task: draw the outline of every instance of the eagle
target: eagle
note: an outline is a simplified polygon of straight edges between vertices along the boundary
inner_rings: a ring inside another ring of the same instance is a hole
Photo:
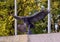
[[[34,28],[34,24],[33,23],[43,19],[46,17],[49,12],[47,9],[43,9],[39,12],[37,12],[30,16],[14,16],[14,18],[18,20],[22,20],[24,23],[22,27],[26,26],[27,24],[30,30],[31,27],[32,28]],[[21,27],[21,26],[20,25],[20,27]],[[22,29],[22,31],[23,31],[23,30]],[[25,32],[25,31],[24,30],[24,32]]]

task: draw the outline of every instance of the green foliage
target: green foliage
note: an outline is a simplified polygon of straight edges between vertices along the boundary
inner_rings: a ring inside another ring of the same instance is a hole
[[[9,8],[14,6],[11,4],[11,7],[9,3],[8,5],[9,1],[7,2],[0,2],[0,19],[1,17],[0,22],[0,36],[4,36],[13,35],[14,33],[13,22],[14,20],[12,16],[10,15],[14,13],[11,12],[14,10]]]
[[[3,36],[14,35],[14,18],[11,16],[14,15],[14,10],[15,12],[14,7],[14,0],[7,0],[5,1],[1,0],[0,3],[0,36]],[[44,5],[46,9],[47,7],[47,0],[17,0],[17,6],[18,14],[16,15],[23,16],[29,16],[38,11],[40,11],[41,7],[41,5]],[[31,29],[34,35],[35,34],[41,33],[45,33],[47,32],[42,30],[45,30],[47,27],[47,17],[46,15],[45,19],[42,20],[35,23],[34,22],[35,28],[33,28]],[[51,17],[54,19],[51,19],[55,22],[54,20],[57,20],[55,19],[58,14],[60,14],[60,8],[59,10],[60,6],[60,0],[51,0],[51,13],[53,17]],[[53,15],[54,15],[55,16],[53,16]]]

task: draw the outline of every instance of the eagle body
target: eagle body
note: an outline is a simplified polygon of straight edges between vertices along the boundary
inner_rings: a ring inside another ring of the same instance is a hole
[[[31,27],[29,28],[34,28],[34,24],[31,23],[36,22],[40,20],[44,19],[49,12],[48,10],[42,10],[39,12],[35,13],[31,16],[14,16],[15,19],[19,20],[23,20],[24,23],[27,23],[25,24]]]

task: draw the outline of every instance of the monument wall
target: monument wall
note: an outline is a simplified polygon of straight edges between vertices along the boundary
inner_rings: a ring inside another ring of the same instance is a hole
[[[60,42],[60,33],[50,33],[50,34],[33,34],[28,36],[28,35],[6,36],[6,37],[0,37],[0,42]],[[28,37],[30,38],[28,39]],[[28,41],[29,40],[29,41]]]

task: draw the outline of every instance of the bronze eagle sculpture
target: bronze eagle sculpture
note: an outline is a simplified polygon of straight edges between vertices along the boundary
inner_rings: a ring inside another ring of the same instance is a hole
[[[19,20],[23,20],[24,22],[23,26],[22,27],[26,26],[27,25],[28,25],[30,30],[30,28],[34,28],[34,24],[31,23],[36,22],[45,18],[49,12],[46,8],[46,10],[44,9],[43,9],[39,12],[37,12],[30,16],[14,16],[15,19]],[[22,31],[26,32],[23,30],[22,30]],[[21,29],[21,26],[20,27]]]

